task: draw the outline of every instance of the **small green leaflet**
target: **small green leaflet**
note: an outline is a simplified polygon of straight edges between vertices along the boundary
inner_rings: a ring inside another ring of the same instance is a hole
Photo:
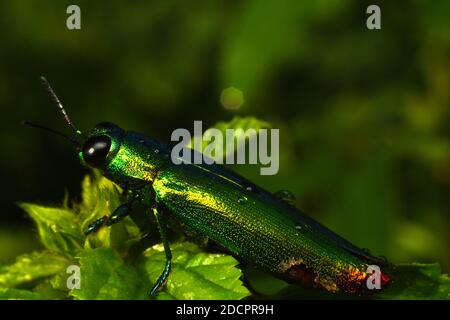
[[[41,300],[46,298],[40,294],[39,293],[26,290],[17,289],[9,288],[0,288],[0,300],[6,300],[4,299],[15,300]]]
[[[117,299],[144,299],[148,298],[148,294],[146,290],[148,288],[139,276],[138,272],[133,266],[125,264],[118,254],[112,248],[98,248],[92,250],[88,249],[83,251],[79,257],[79,261],[81,277],[80,289],[72,289],[69,294],[77,299],[91,300],[96,299],[108,300]]]
[[[203,133],[203,137],[199,137],[203,140],[199,144],[204,152],[207,146],[210,145],[210,149],[217,149],[218,154],[216,158],[221,158],[225,159],[228,155],[228,152],[235,153],[238,147],[239,147],[236,141],[230,141],[226,140],[226,130],[230,129],[234,130],[234,140],[241,141],[248,141],[257,137],[258,131],[260,129],[267,129],[271,128],[271,124],[265,121],[252,117],[239,117],[235,116],[231,121],[227,122],[222,121],[216,123],[213,127],[207,130]],[[215,141],[210,131],[212,128],[217,129],[222,133],[224,141]],[[202,151],[193,147],[196,146],[195,141],[196,137],[193,136],[187,147],[196,149],[198,151]],[[251,131],[246,131],[251,128]]]
[[[64,271],[68,264],[68,260],[58,255],[44,252],[35,253],[19,256],[14,264],[7,266],[0,267],[0,287],[7,287],[12,288],[35,280],[48,277],[56,274],[62,271]]]
[[[241,271],[235,266],[239,263],[233,257],[222,254],[208,254],[203,252],[197,247],[190,243],[179,243],[172,245],[173,264],[172,273],[162,294],[158,295],[158,299],[241,299],[251,294],[245,286],[244,288],[241,279]],[[165,259],[163,246],[159,244],[150,248],[145,251],[141,260],[141,264],[143,269],[147,274],[152,283],[157,279],[164,265]]]
[[[48,250],[69,256],[75,254],[81,247],[83,236],[80,230],[77,217],[73,211],[65,208],[56,208],[46,207],[34,204],[26,203],[20,204],[21,208],[27,212],[35,222],[37,226],[41,242]]]
[[[450,300],[450,277],[445,274],[441,274],[441,269],[439,263],[429,264],[412,263],[407,265],[398,265],[395,270],[394,279],[390,287],[376,296],[377,298],[384,299],[399,299],[406,300],[417,299]]]

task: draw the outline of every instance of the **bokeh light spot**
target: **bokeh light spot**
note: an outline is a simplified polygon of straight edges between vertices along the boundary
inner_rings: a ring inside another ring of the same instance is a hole
[[[220,101],[223,107],[227,109],[239,109],[244,103],[244,95],[242,91],[234,87],[230,87],[223,90],[220,97]]]

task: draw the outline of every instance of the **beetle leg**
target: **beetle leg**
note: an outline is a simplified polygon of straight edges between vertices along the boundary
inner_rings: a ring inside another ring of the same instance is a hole
[[[127,204],[124,204],[115,209],[111,216],[110,216],[106,222],[106,225],[109,226],[116,223],[120,221],[130,214],[131,212],[131,207],[132,207],[130,203],[125,203]]]
[[[96,231],[105,224],[108,219],[108,217],[107,216],[103,216],[103,217],[96,220],[88,225],[88,227],[84,230],[84,234],[87,235],[91,233]]]
[[[151,296],[155,295],[156,292],[164,286],[167,281],[169,275],[171,270],[172,256],[169,244],[164,227],[161,221],[161,214],[155,204],[152,208],[153,214],[154,214],[158,230],[159,231],[164,248],[166,259],[165,266],[161,274],[156,282],[153,286],[150,292]]]
[[[115,209],[111,216],[105,216],[101,218],[96,220],[90,224],[88,226],[85,230],[84,233],[86,235],[96,231],[104,225],[110,226],[120,221],[130,214],[131,212],[131,207],[132,209],[131,203],[127,203],[122,205],[121,205]]]

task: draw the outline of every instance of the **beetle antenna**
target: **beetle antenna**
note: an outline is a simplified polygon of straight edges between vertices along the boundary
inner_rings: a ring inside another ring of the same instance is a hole
[[[22,121],[22,124],[25,125],[36,128],[44,130],[52,133],[62,137],[70,141],[74,144],[79,148],[80,146],[79,142],[72,138],[61,132],[44,126],[28,121]]]
[[[72,122],[66,111],[63,106],[59,99],[52,88],[47,80],[44,76],[41,76],[40,78],[45,88],[49,94],[50,96],[56,104],[59,110],[63,116],[66,122],[70,127],[74,129],[74,130],[78,135],[82,135],[82,133]]]

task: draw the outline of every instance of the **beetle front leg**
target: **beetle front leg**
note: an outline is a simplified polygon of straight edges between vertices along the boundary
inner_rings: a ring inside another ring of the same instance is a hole
[[[106,222],[106,226],[110,226],[120,221],[130,214],[132,210],[132,206],[131,203],[128,203],[124,204],[115,209],[113,213],[108,219]]]
[[[164,268],[161,274],[158,279],[153,286],[150,292],[150,296],[154,296],[156,292],[162,288],[166,283],[171,270],[172,256],[169,244],[166,233],[161,221],[161,214],[158,210],[157,205],[152,206],[152,211],[155,217],[156,222],[158,230],[159,231],[164,248],[166,260]]]
[[[132,209],[132,207],[131,203],[126,203],[122,205],[121,205],[115,209],[111,216],[105,216],[93,222],[85,229],[84,234],[87,235],[91,233],[96,231],[104,225],[110,226],[120,221],[130,214]]]
[[[107,216],[103,216],[103,217],[96,220],[88,225],[88,226],[84,231],[84,233],[86,236],[93,232],[94,232],[101,228],[106,222],[108,218]]]

